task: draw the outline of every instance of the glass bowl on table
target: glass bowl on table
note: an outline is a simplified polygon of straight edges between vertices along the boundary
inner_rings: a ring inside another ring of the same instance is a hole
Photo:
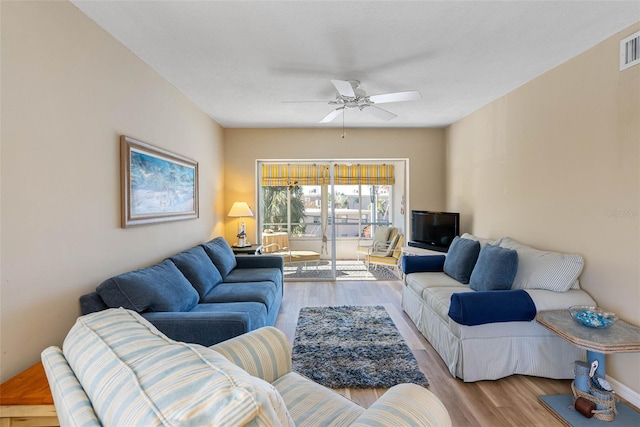
[[[600,329],[607,328],[614,324],[619,319],[614,313],[605,311],[597,307],[580,305],[581,306],[573,306],[569,308],[570,315],[575,321],[582,325],[592,328]]]

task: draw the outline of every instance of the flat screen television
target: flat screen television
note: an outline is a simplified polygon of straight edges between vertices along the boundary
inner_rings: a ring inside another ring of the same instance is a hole
[[[411,223],[411,240],[408,244],[411,246],[434,250],[442,252],[446,252],[455,236],[459,236],[459,213],[412,210]]]

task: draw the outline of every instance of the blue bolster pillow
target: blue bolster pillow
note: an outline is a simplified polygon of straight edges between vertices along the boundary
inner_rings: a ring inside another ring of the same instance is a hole
[[[445,260],[445,255],[435,255],[413,256],[405,256],[402,257],[402,271],[406,274],[417,272],[442,272]]]
[[[448,316],[459,324],[470,326],[496,322],[523,321],[530,321],[534,319],[536,314],[536,307],[529,294],[524,290],[502,290],[455,293],[451,295],[451,299]]]

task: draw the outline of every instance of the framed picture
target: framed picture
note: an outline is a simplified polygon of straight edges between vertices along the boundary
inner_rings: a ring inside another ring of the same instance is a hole
[[[121,136],[122,228],[145,224],[197,218],[199,214],[198,201],[198,163],[190,159],[137,140],[127,136]]]

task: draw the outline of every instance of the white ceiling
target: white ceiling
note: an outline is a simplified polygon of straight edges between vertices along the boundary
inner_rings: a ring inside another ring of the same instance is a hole
[[[420,101],[383,104],[384,108],[400,116],[388,123],[356,110],[347,110],[345,119],[347,127],[441,127],[452,123],[550,69],[566,61],[619,31],[640,20],[640,1],[252,1],[99,1],[71,0],[76,6],[182,92],[223,127],[313,127],[342,126],[342,119],[323,125],[316,123],[334,108],[326,103],[286,103],[282,101],[329,100],[336,96],[329,79],[358,79],[368,95],[406,90],[419,90],[423,97]]]

